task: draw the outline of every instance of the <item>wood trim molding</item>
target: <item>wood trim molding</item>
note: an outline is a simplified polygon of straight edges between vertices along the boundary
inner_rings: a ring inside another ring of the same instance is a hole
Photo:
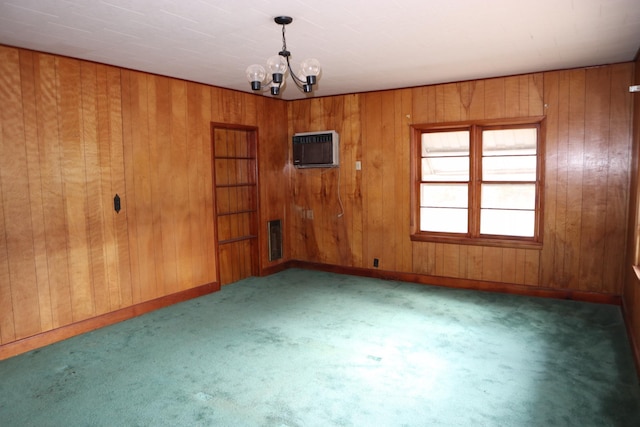
[[[94,330],[136,317],[149,312],[218,291],[221,286],[217,283],[211,283],[141,303],[98,316],[25,338],[0,346],[0,361],[20,354]]]
[[[356,267],[348,267],[293,260],[289,262],[289,267],[324,271],[390,280],[396,280],[422,284],[464,289],[530,296],[560,299],[566,299],[587,302],[616,305],[621,305],[621,297],[617,295],[591,292],[553,289],[506,283],[474,280],[426,275],[414,273],[408,273],[369,269]]]
[[[639,382],[640,380],[640,343],[636,337],[640,336],[635,333],[640,331],[634,331],[632,320],[630,315],[630,311],[627,306],[623,298],[621,305],[622,312],[632,352],[634,359],[636,370],[638,377]]]
[[[260,272],[260,276],[263,277],[263,276],[267,276],[278,273],[292,267],[292,262],[293,261],[289,260],[267,267],[263,268]]]

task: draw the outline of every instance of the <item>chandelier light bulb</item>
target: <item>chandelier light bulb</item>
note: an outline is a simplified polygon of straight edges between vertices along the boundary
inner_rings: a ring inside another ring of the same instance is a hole
[[[266,72],[263,66],[257,64],[253,64],[246,69],[246,73],[247,79],[251,84],[252,90],[260,90],[261,84],[264,80],[266,76]]]
[[[282,82],[284,74],[286,73],[287,67],[287,63],[284,57],[279,55],[275,55],[270,57],[267,61],[267,68],[269,72],[273,77],[273,81],[278,83]]]
[[[317,76],[320,74],[321,68],[320,64],[318,60],[314,58],[305,59],[301,64],[302,71],[302,75],[306,77],[307,81],[307,84],[311,85],[315,84],[317,80]]]
[[[285,58],[279,55],[275,55],[270,57],[267,61],[267,67],[272,74],[277,73],[285,74],[287,68],[287,64]]]

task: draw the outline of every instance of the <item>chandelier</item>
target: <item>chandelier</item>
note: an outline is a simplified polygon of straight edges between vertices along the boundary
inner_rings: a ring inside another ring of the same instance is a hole
[[[267,72],[263,66],[256,64],[250,65],[246,70],[246,76],[251,85],[252,90],[257,91],[263,90],[262,85],[269,87],[271,94],[275,96],[279,95],[284,82],[284,77],[288,70],[297,87],[305,93],[310,93],[316,83],[321,69],[319,61],[313,58],[302,61],[298,73],[294,73],[290,63],[291,52],[287,50],[285,31],[286,25],[290,24],[293,20],[290,16],[279,16],[274,18],[275,23],[282,26],[282,49],[278,54],[271,57],[267,60],[267,68],[271,76],[269,80],[265,82],[267,76]]]

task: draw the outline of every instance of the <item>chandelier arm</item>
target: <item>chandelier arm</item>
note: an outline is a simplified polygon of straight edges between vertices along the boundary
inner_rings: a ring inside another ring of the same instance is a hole
[[[270,81],[264,82],[260,82],[260,89],[258,89],[262,92],[266,92],[270,91],[270,88],[273,82],[273,79],[268,80]]]
[[[287,65],[288,68],[291,75],[292,76],[295,83],[300,89],[302,89],[304,84],[306,84],[306,80],[304,79],[299,78],[293,71],[292,66],[291,68],[289,57],[286,57]]]

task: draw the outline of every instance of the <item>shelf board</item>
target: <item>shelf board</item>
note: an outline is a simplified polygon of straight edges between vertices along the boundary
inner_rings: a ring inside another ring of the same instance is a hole
[[[240,183],[238,184],[230,184],[220,185],[216,185],[216,189],[219,188],[228,188],[247,187],[255,187],[256,185],[256,183]]]
[[[217,216],[227,216],[239,214],[251,213],[255,213],[258,211],[255,209],[250,209],[252,210],[247,210],[233,211],[221,213],[217,213]]]
[[[229,239],[218,241],[219,246],[220,245],[233,243],[243,241],[255,239],[258,237],[254,235],[249,235],[247,236],[242,236],[230,239]]]
[[[256,157],[233,156],[232,156],[218,156],[220,157],[215,157],[215,160],[256,160]]]

